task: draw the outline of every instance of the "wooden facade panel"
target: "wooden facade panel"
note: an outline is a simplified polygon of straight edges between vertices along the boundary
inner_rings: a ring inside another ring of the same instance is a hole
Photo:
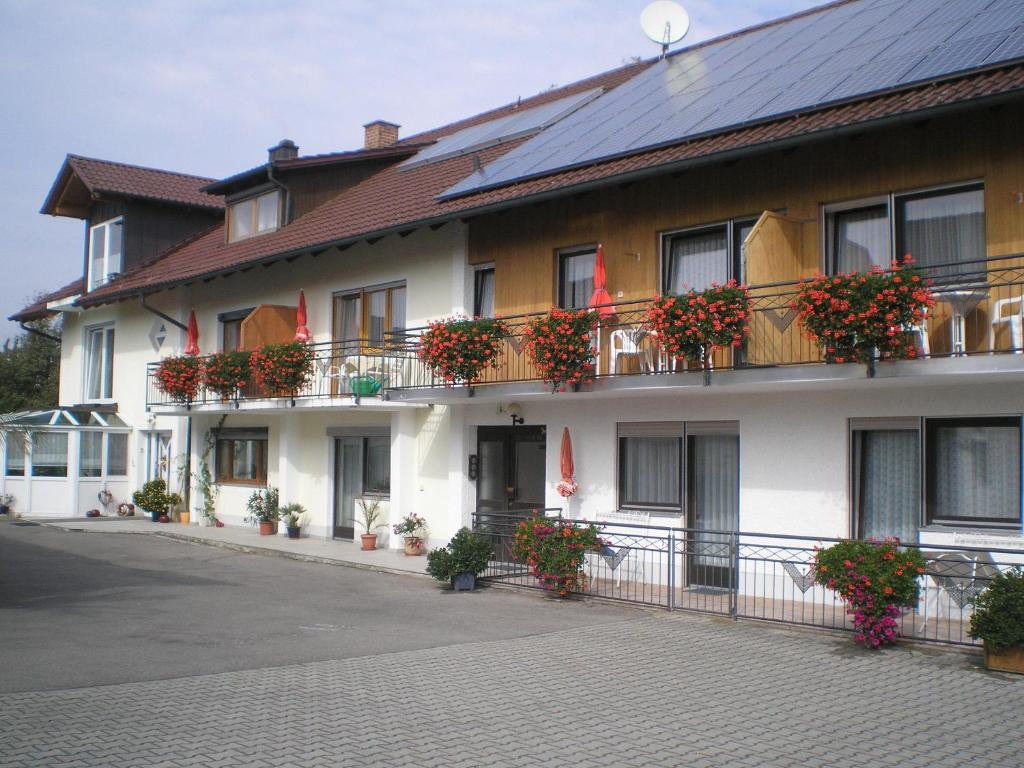
[[[295,336],[297,307],[280,305],[258,305],[241,323],[241,348],[245,350],[253,350],[267,344],[278,344],[292,342]]]
[[[291,195],[291,220],[294,220],[376,173],[395,160],[386,161],[367,162],[312,168],[287,172],[284,179]]]

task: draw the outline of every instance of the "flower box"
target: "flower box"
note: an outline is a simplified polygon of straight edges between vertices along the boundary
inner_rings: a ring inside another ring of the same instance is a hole
[[[238,396],[239,391],[243,389],[248,385],[250,377],[250,353],[242,351],[229,351],[211,355],[206,358],[204,369],[204,382],[207,389],[225,400]]]
[[[740,348],[749,333],[750,301],[746,287],[731,280],[723,285],[714,284],[704,291],[691,291],[682,295],[667,294],[656,299],[647,310],[647,325],[661,348],[673,359],[684,358],[705,368],[710,368],[712,356],[716,350],[730,347]]]
[[[297,342],[282,344],[268,344],[251,353],[250,366],[254,380],[266,396],[281,396],[294,395],[309,382],[313,373],[313,352],[309,347]]]
[[[203,364],[199,357],[187,355],[183,356],[168,357],[161,360],[156,370],[156,387],[174,402],[187,404],[195,400],[202,382],[203,374]]]
[[[421,336],[418,348],[418,356],[447,387],[459,383],[470,385],[480,380],[481,375],[489,368],[496,368],[504,340],[508,333],[508,327],[502,320],[489,318],[452,318],[433,323]]]
[[[593,339],[599,318],[597,312],[588,310],[570,310],[552,309],[548,314],[529,321],[524,330],[524,348],[529,359],[543,380],[551,384],[554,391],[564,391],[569,387],[575,388],[584,383],[592,383],[595,371]]]

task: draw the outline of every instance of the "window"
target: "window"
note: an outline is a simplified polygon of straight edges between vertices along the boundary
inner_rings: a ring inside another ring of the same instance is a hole
[[[86,401],[107,400],[112,398],[113,353],[114,345],[114,326],[102,326],[86,329],[86,337],[85,346],[86,360],[85,370],[86,374],[85,397]]]
[[[682,423],[624,423],[618,425],[618,462],[619,470],[618,487],[620,508],[663,509],[677,512],[681,510],[682,488]]]
[[[119,217],[90,227],[88,282],[88,289],[92,290],[103,285],[122,271],[123,243],[123,219]]]
[[[1021,419],[1016,416],[937,419],[856,420],[851,427],[851,493],[854,533],[860,538],[898,537],[902,541],[915,541],[921,523],[962,527],[1021,527]]]
[[[474,273],[474,305],[473,313],[474,317],[488,318],[494,316],[494,304],[495,300],[494,289],[495,270],[493,266],[476,269]]]
[[[127,476],[128,444],[128,435],[121,433],[109,433],[106,435],[107,445],[107,463],[106,476]]]
[[[252,308],[219,314],[218,317],[222,327],[222,351],[238,351],[242,349],[242,339],[241,335],[242,323],[252,313]]]
[[[826,267],[831,273],[865,271],[875,266],[888,267],[892,260],[910,254],[918,265],[932,269],[935,277],[964,279],[979,271],[978,261],[985,259],[986,249],[983,185],[977,184],[957,187],[902,194],[825,208]]]
[[[79,464],[81,477],[100,477],[102,473],[103,432],[80,432],[80,455]]]
[[[390,438],[385,436],[364,437],[364,462],[363,493],[377,495],[388,495],[390,491],[390,470],[391,466],[390,447]]]
[[[742,280],[744,265],[745,240],[758,220],[752,218],[725,222],[717,225],[664,234],[662,248],[662,292],[680,294],[692,290],[701,291],[711,287],[712,283],[723,284],[730,279]]]
[[[406,288],[404,284],[362,289],[335,295],[334,302],[334,337],[336,341],[353,341],[379,348],[383,346],[388,334],[404,332],[406,324]]]
[[[596,250],[591,248],[559,252],[558,306],[564,309],[578,309],[587,307],[594,292],[594,273],[596,262]]]
[[[275,190],[231,204],[228,211],[229,223],[229,241],[233,242],[277,229],[280,225],[280,194],[279,190]]]
[[[66,477],[68,466],[67,459],[68,437],[67,433],[59,432],[36,432],[33,436],[32,467],[32,477]]]
[[[11,477],[18,476],[24,476],[25,472],[25,445],[23,437],[20,434],[12,432],[8,432],[4,434],[4,443],[6,447],[4,474]]]
[[[255,485],[265,485],[267,481],[267,455],[268,439],[266,430],[221,429],[217,434],[216,449],[216,482],[226,484]]]

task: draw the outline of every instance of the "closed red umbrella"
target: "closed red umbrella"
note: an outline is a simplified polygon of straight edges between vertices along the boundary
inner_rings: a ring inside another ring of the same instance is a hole
[[[188,355],[197,355],[201,352],[198,343],[199,337],[199,333],[198,326],[194,310],[191,310],[188,321],[187,336],[187,341],[184,353]]]
[[[577,492],[578,486],[574,478],[574,466],[571,440],[568,428],[565,427],[563,433],[560,458],[561,460],[561,480],[556,487],[560,495],[567,498]]]
[[[589,306],[597,309],[600,317],[607,317],[616,313],[616,308],[612,305],[612,298],[606,287],[606,271],[605,267],[603,245],[598,244],[594,272],[594,290],[589,302]]]
[[[297,323],[297,327],[295,335],[295,341],[302,342],[310,342],[313,336],[307,326],[307,312],[305,299],[303,290],[300,289],[296,319]]]

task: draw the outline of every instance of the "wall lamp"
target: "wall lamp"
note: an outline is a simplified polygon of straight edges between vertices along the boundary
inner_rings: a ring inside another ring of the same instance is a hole
[[[521,407],[519,403],[510,403],[507,409],[507,411],[511,419],[513,427],[524,424],[525,420],[521,415]]]

